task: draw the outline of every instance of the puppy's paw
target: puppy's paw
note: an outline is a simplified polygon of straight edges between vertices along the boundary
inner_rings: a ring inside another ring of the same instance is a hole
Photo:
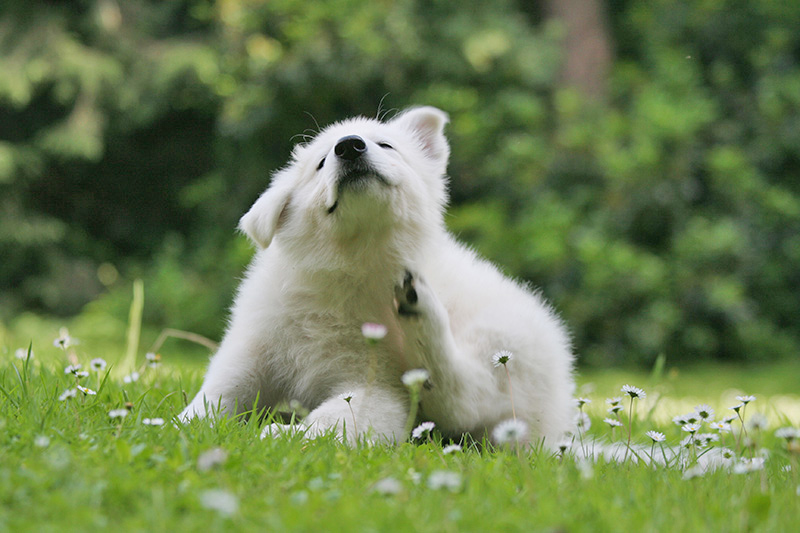
[[[418,281],[410,271],[406,270],[403,281],[395,286],[395,301],[398,314],[404,317],[414,317],[420,315],[419,298],[416,285]]]

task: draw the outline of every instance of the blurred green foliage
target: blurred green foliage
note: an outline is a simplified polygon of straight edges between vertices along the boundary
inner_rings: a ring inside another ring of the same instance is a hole
[[[376,115],[380,106],[401,108],[415,103],[439,106],[450,114],[452,208],[447,222],[457,234],[510,273],[540,286],[569,323],[584,364],[649,363],[662,352],[672,361],[705,359],[756,360],[797,356],[800,335],[800,3],[763,1],[674,2],[609,2],[610,38],[617,48],[606,98],[589,98],[559,83],[565,28],[536,2],[425,0],[315,2],[236,0],[85,0],[74,2],[5,2],[0,17],[0,316],[6,323],[23,310],[56,315],[107,314],[125,320],[130,299],[130,279],[143,277],[146,289],[145,322],[220,337],[237,278],[252,252],[234,232],[236,221],[269,182],[269,173],[284,163],[298,134],[354,114]]]

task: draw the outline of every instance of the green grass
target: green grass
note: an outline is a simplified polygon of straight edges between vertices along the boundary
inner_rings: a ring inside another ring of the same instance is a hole
[[[64,355],[45,344],[30,362],[19,360],[7,349],[0,364],[0,531],[84,531],[98,528],[125,531],[545,531],[791,531],[800,523],[800,494],[797,459],[769,430],[757,436],[757,446],[771,450],[764,471],[736,475],[724,469],[685,481],[681,469],[599,461],[591,466],[538,449],[514,450],[469,446],[459,453],[443,455],[441,442],[347,447],[328,437],[308,442],[296,437],[260,440],[258,425],[225,418],[212,425],[198,420],[180,430],[168,422],[159,428],[142,424],[144,418],[161,417],[169,421],[199,387],[202,371],[174,365],[168,357],[159,369],[146,369],[138,382],[125,384],[115,370],[91,374],[81,382],[98,393],[60,401],[61,392],[75,386],[75,377],[63,373]],[[581,377],[582,384],[593,383],[593,433],[608,435],[601,420],[605,413],[604,397],[617,395],[625,381],[646,388],[650,397],[677,400],[685,393],[710,401],[724,398],[728,387],[756,386],[763,377],[730,369],[718,370],[725,384],[712,379],[713,368],[685,373],[692,378],[674,380],[668,371],[659,378],[629,373],[596,373]],[[679,429],[658,423],[645,402],[634,425],[634,441],[644,443],[642,433],[650,428],[664,430],[673,444],[681,437]],[[430,487],[439,470],[457,474],[454,489]],[[226,458],[209,467],[201,456],[219,447]],[[377,481],[395,479],[396,493],[386,495],[375,489]],[[762,372],[776,379],[797,367],[781,365]],[[132,408],[126,418],[112,421],[108,411],[126,406]],[[230,498],[237,508],[218,510],[206,498],[219,503]],[[81,344],[80,363],[88,367],[90,346]],[[779,397],[796,391],[763,389]],[[763,395],[754,404],[771,405],[771,399]]]

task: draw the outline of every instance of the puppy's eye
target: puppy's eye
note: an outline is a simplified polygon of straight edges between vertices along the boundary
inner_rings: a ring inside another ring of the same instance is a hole
[[[377,142],[378,146],[385,149],[394,149],[392,145],[386,142]]]
[[[319,163],[316,169],[317,170],[319,170],[323,168],[326,158],[322,158],[322,159]]]

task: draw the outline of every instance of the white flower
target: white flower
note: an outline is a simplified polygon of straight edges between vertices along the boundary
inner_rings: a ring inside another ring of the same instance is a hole
[[[735,453],[730,449],[726,447],[722,447],[718,449],[718,451],[724,461],[728,462],[734,460],[735,458]]]
[[[107,362],[101,358],[95,358],[90,362],[90,366],[93,371],[97,372],[101,372],[105,370],[107,366]]]
[[[445,455],[462,451],[462,446],[457,444],[450,444],[452,445],[445,446],[441,452]]]
[[[628,394],[631,398],[642,399],[642,400],[646,398],[646,393],[641,389],[637,387],[625,384],[622,388],[621,392]]]
[[[153,368],[157,367],[161,360],[161,356],[159,353],[149,352],[145,356],[149,367]]]
[[[509,363],[513,359],[513,354],[509,351],[505,350],[501,350],[492,356],[492,363],[494,367],[498,367],[503,366]]]
[[[744,474],[764,469],[765,461],[764,457],[755,457],[751,459],[743,458],[738,462],[734,464],[732,471],[736,474]]]
[[[591,403],[591,399],[580,397],[576,399],[575,400],[576,404],[579,409],[583,407],[585,405]]]
[[[681,427],[682,431],[694,434],[695,433],[701,429],[701,425],[697,423],[691,423],[684,425],[682,428]]]
[[[78,391],[74,388],[70,389],[68,389],[63,392],[59,397],[59,401],[65,401],[70,398],[76,397]]]
[[[412,439],[419,439],[424,437],[428,435],[435,427],[435,423],[428,421],[421,424],[412,430]]]
[[[756,400],[756,397],[752,395],[746,395],[742,396],[736,396],[736,400],[740,402],[744,405]]]
[[[709,424],[710,429],[715,429],[720,432],[727,432],[731,431],[731,427],[729,423],[723,421],[719,421],[717,422],[713,422]]]
[[[714,433],[701,433],[694,436],[703,446],[707,446],[714,442],[719,442],[719,435]]]
[[[218,512],[220,515],[229,516],[234,514],[238,511],[239,503],[237,497],[229,491],[218,489],[205,490],[200,495],[200,503],[204,508]]]
[[[492,434],[494,441],[500,444],[512,444],[522,442],[527,438],[528,432],[528,427],[526,423],[520,420],[514,420],[512,419],[501,422],[493,429]]]
[[[653,442],[661,442],[665,441],[665,436],[663,433],[656,431],[651,430],[646,432],[645,435],[650,438]]]
[[[384,338],[387,333],[387,329],[384,325],[376,323],[363,323],[361,329],[363,337],[369,341],[378,341]]]
[[[343,400],[349,404],[354,397],[355,393],[351,391],[349,391],[339,395],[339,398]]]
[[[605,400],[608,405],[614,406],[618,405],[621,403],[622,399],[621,397],[614,397],[612,398],[608,398]]]
[[[709,421],[714,419],[714,410],[708,404],[702,404],[695,407],[695,412],[699,418],[705,421]]]
[[[81,368],[81,364],[75,364],[73,365],[69,365],[64,369],[64,373],[66,374],[70,374],[77,375]]]
[[[78,378],[85,378],[89,376],[89,373],[86,371],[78,371],[73,374]]]
[[[411,388],[421,386],[428,380],[430,376],[427,370],[423,369],[413,369],[405,372],[402,377],[402,381],[405,386]]]
[[[28,359],[29,350],[24,348],[20,348],[15,351],[15,356],[17,359],[24,360]],[[34,359],[34,354],[33,350],[30,350],[30,359]]]
[[[705,468],[699,464],[697,464],[684,471],[682,479],[687,480],[702,476],[706,473]]]
[[[451,471],[439,470],[431,473],[428,479],[428,487],[434,490],[445,489],[456,492],[461,488],[462,482],[461,474]]]
[[[80,386],[82,385],[76,385],[76,388],[85,395],[97,395],[96,391],[94,391],[86,387]]]
[[[123,382],[127,384],[132,383],[138,381],[138,380],[140,376],[138,372],[134,371],[132,373],[123,377]]]
[[[800,429],[792,427],[784,427],[776,430],[774,435],[778,438],[784,438],[788,443],[796,439],[800,440]]]
[[[586,413],[582,412],[578,412],[575,417],[575,425],[577,429],[581,432],[585,433],[587,431],[591,428],[591,419]]]
[[[157,426],[161,426],[165,423],[163,418],[146,418],[142,419],[142,425]]]
[[[754,413],[749,416],[749,419],[747,425],[749,429],[760,430],[765,430],[768,426],[768,420],[766,416],[760,413]]]
[[[603,421],[613,428],[616,427],[621,427],[623,424],[618,420],[610,418],[604,418],[604,420]]]
[[[607,409],[608,414],[616,414],[621,411],[624,410],[624,406],[620,404],[616,405],[614,405]]]
[[[38,435],[34,440],[34,445],[39,448],[45,448],[49,446],[50,442],[50,438],[44,435]]]
[[[740,410],[741,409],[746,405],[744,403],[740,403],[740,404],[733,406],[728,409],[733,410],[738,414]]]
[[[64,350],[72,346],[80,343],[77,339],[70,337],[68,330],[65,328],[61,328],[59,335],[54,341],[53,345]]]
[[[198,470],[202,472],[208,471],[215,467],[223,464],[227,459],[228,454],[224,449],[217,447],[209,450],[203,453],[198,457],[197,464]]]
[[[371,486],[370,491],[383,495],[395,495],[401,492],[403,488],[402,483],[393,477],[386,477],[376,482]]]
[[[126,417],[128,414],[128,410],[126,409],[116,409],[109,411],[108,416],[113,419],[119,418],[122,419]]]

